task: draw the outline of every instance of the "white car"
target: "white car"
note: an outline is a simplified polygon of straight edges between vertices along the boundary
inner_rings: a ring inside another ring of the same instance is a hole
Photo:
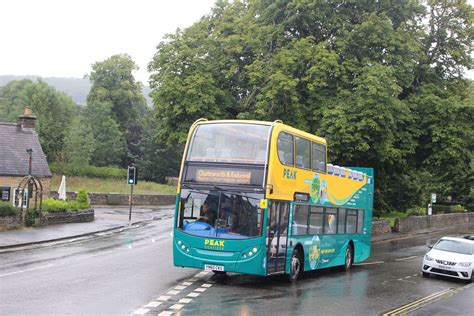
[[[467,236],[462,238],[452,237],[442,237],[423,258],[422,272],[423,276],[428,277],[432,274],[441,275],[466,280],[468,283],[474,281],[474,236]]]

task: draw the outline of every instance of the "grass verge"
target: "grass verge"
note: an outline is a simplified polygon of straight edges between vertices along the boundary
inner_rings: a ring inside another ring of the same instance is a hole
[[[392,212],[388,213],[382,213],[380,217],[382,219],[390,220],[389,221],[391,226],[393,227],[395,222],[395,219],[398,218],[404,218],[408,217],[409,214],[408,213],[398,212]]]
[[[67,191],[78,191],[84,188],[87,192],[106,193],[130,193],[130,185],[126,184],[126,179],[105,179],[93,178],[78,176],[71,176],[66,179],[67,186],[66,184]],[[176,194],[176,187],[147,181],[138,181],[138,184],[134,186],[134,194]],[[54,174],[52,178],[51,189],[53,191],[57,191],[61,181],[61,175]]]

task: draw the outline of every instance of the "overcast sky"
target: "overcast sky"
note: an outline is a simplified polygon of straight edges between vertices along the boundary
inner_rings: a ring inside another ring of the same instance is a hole
[[[72,77],[81,78],[90,71],[93,63],[104,60],[115,54],[128,53],[141,69],[134,76],[145,84],[148,80],[147,66],[156,51],[156,47],[166,33],[174,33],[176,29],[188,27],[210,11],[215,0],[46,0],[0,0],[0,75],[39,75],[43,77]]]
[[[0,75],[39,75],[43,77],[72,77],[81,78],[91,71],[91,64],[101,61],[115,54],[128,53],[141,69],[134,76],[143,83],[147,83],[149,76],[146,69],[147,65],[156,51],[156,47],[166,33],[174,33],[177,28],[187,28],[211,10],[215,0],[45,0],[0,0]],[[474,78],[474,72],[470,71],[469,77]],[[467,1],[472,4],[474,0]]]

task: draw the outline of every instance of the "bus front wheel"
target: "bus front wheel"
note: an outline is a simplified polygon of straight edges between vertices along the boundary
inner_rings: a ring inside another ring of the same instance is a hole
[[[298,278],[302,273],[303,267],[303,263],[302,256],[299,250],[300,249],[294,249],[291,259],[291,262],[290,273],[288,276],[289,281],[292,283],[296,282]]]
[[[353,260],[353,248],[351,244],[350,243],[347,247],[345,256],[344,269],[347,273],[352,268]]]

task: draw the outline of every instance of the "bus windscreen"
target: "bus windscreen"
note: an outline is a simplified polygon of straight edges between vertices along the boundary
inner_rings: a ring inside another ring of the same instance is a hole
[[[204,124],[199,126],[196,130],[191,141],[190,149],[187,159],[189,161],[214,162],[239,163],[250,164],[264,164],[267,156],[267,148],[270,126],[266,125],[230,123],[216,123],[214,124]]]
[[[209,190],[195,190],[183,189],[181,195],[181,201],[180,218],[178,227],[188,234],[204,237],[215,237],[227,239],[245,239],[260,236],[263,218],[263,212],[259,207],[259,201],[264,196],[261,194],[249,193],[240,194],[233,192],[228,192]]]

